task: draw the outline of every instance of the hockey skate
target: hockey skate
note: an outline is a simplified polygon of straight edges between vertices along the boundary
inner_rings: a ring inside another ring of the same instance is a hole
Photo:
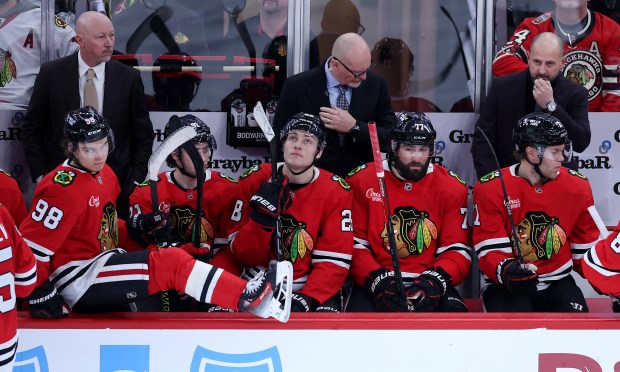
[[[248,282],[243,292],[239,301],[239,310],[252,313],[260,317],[265,318],[272,317],[282,322],[287,322],[290,315],[291,301],[293,278],[293,268],[291,263],[287,261],[278,262],[274,260],[271,261],[267,270],[259,272],[253,279]]]

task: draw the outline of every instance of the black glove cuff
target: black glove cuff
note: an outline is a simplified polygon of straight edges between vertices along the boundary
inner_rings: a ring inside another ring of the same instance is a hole
[[[270,216],[263,213],[255,209],[252,209],[249,215],[251,219],[261,226],[268,229],[273,229],[276,227],[277,219],[278,217],[274,216]]]
[[[296,312],[310,312],[313,306],[313,299],[308,296],[298,292],[294,292],[291,297],[292,301],[291,311]]]
[[[436,267],[434,268],[425,270],[420,276],[420,277],[431,281],[435,283],[436,287],[442,292],[439,293],[443,296],[446,292],[448,284],[451,280],[451,276],[440,267]]]
[[[375,293],[376,289],[381,287],[380,283],[387,280],[395,279],[394,271],[389,271],[385,268],[379,268],[369,273],[369,276],[365,280],[365,286],[371,293]]]

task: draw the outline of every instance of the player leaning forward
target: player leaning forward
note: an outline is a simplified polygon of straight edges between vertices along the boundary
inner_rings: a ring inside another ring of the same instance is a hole
[[[483,276],[483,298],[486,311],[588,312],[583,294],[570,274],[573,270],[582,274],[582,257],[598,240],[599,232],[589,210],[594,204],[591,188],[587,179],[577,172],[563,167],[562,163],[569,160],[572,153],[566,130],[558,119],[548,114],[532,113],[520,119],[514,130],[515,152],[519,163],[501,170],[516,230],[515,237],[511,234],[512,229],[498,171],[494,171],[481,178],[474,188],[474,208],[478,213],[474,226],[474,243]],[[519,263],[519,256],[523,256],[524,266]]]
[[[347,177],[354,194],[353,210],[355,245],[350,273],[355,285],[346,311],[364,312],[371,311],[461,312],[467,309],[455,287],[467,276],[471,263],[471,245],[470,230],[467,224],[467,187],[456,174],[443,167],[430,162],[434,150],[436,133],[429,119],[422,113],[400,113],[396,127],[392,131],[391,150],[383,164],[390,213],[399,260],[406,291],[406,302],[399,290],[394,273],[387,232],[385,210],[374,162],[363,165],[350,172]]]
[[[126,304],[142,299],[158,291],[172,289],[186,293],[198,300],[253,313],[262,317],[272,316],[284,321],[288,319],[287,303],[290,299],[285,292],[287,278],[292,276],[292,267],[287,263],[271,263],[268,270],[254,280],[247,282],[208,264],[197,261],[184,251],[177,248],[128,252],[119,248],[119,236],[122,244],[127,235],[124,224],[118,221],[114,202],[120,190],[116,176],[106,164],[108,153],[114,148],[114,138],[105,118],[89,106],[69,113],[65,120],[65,148],[68,159],[44,177],[35,190],[31,213],[21,226],[22,233],[37,258],[37,288],[28,299],[30,313],[35,317],[52,318],[67,316],[69,308],[76,312],[98,312],[123,310]]]
[[[280,133],[284,162],[277,164],[277,178],[272,180],[272,164],[264,164],[250,168],[239,178],[239,185],[242,195],[231,218],[237,224],[230,237],[233,256],[246,267],[246,274],[252,275],[251,267],[266,265],[272,257],[276,257],[277,243],[274,238],[279,235],[283,259],[293,263],[295,273],[291,311],[341,311],[340,290],[348,273],[351,260],[353,241],[351,218],[351,195],[349,187],[343,179],[329,172],[314,166],[315,161],[321,156],[326,142],[324,125],[317,115],[298,113],[290,119]],[[278,225],[282,227],[278,235],[275,230]]]

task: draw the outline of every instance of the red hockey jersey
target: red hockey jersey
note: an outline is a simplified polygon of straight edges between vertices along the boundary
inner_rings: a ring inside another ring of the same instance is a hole
[[[421,180],[416,182],[399,180],[390,170],[387,161],[383,161],[385,180],[389,202],[391,219],[395,232],[395,238],[403,280],[407,284],[425,270],[440,265],[451,277],[453,287],[460,284],[469,272],[471,264],[471,233],[467,221],[467,188],[463,181],[454,173],[441,166],[430,164],[427,173]],[[393,269],[387,233],[385,211],[374,163],[369,163],[355,169],[348,174],[347,179],[354,193],[353,210],[355,244],[350,274],[355,283],[362,286],[369,273],[381,267]]]
[[[120,191],[118,180],[108,164],[99,172],[93,174],[70,165],[66,161],[45,176],[36,187],[30,214],[23,222],[20,229],[27,243],[33,250],[38,262],[38,285],[56,271],[61,271],[64,264],[90,259],[105,251],[117,248],[119,243],[118,224],[115,202]]]
[[[601,292],[616,297],[620,297],[620,220],[613,232],[605,239],[600,241],[584,256],[583,263],[583,272],[584,276],[590,283],[590,284]]]
[[[527,18],[518,26],[510,39],[495,56],[492,67],[494,76],[501,76],[526,69],[531,44],[535,36],[543,32],[554,32],[564,40],[564,64],[562,71],[564,76],[582,85],[588,90],[589,102],[589,111],[620,111],[620,85],[618,80],[620,59],[620,26],[613,20],[597,12],[588,11],[585,28],[575,35],[570,34],[570,41],[568,35],[558,28],[554,12],[549,12],[533,18]]]
[[[280,215],[281,227],[281,242],[283,249],[283,258],[292,262],[294,267],[294,285],[293,289],[311,297],[321,304],[336,294],[343,285],[349,269],[353,247],[353,231],[351,213],[352,196],[349,185],[341,178],[327,171],[315,167],[313,181],[300,187],[291,187],[291,206]],[[271,163],[264,163],[250,168],[239,177],[240,197],[231,218],[235,224],[231,236],[231,249],[235,257],[246,266],[267,266],[269,260],[275,258],[275,249],[270,247],[272,232],[267,231],[249,218],[250,207],[249,200],[258,190],[263,181],[269,181],[271,174]]]
[[[0,368],[14,358],[17,348],[17,314],[16,303],[17,297],[23,298],[29,295],[35,287],[36,277],[36,260],[31,250],[23,240],[6,206],[0,205],[0,325]]]
[[[11,175],[0,169],[0,201],[8,210],[17,226],[25,219],[28,212],[26,206],[21,190],[20,190],[17,182]]]
[[[542,185],[532,185],[525,179],[515,174],[516,165],[502,170],[511,209],[522,254],[524,261],[537,265],[540,283],[537,289],[544,290],[550,282],[566,277],[574,269],[581,274],[581,261],[584,255],[598,240],[599,231],[587,209],[594,204],[591,188],[587,179],[578,172],[562,167],[557,178]],[[490,281],[498,283],[496,269],[502,259],[514,257],[511,229],[498,172],[496,171],[481,178],[474,187],[474,244],[486,285]]]

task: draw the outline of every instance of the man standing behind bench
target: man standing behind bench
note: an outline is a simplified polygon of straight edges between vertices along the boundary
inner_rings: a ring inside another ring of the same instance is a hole
[[[26,159],[30,168],[32,178],[35,182],[66,159],[62,145],[64,118],[68,111],[87,105],[93,106],[106,117],[115,134],[115,149],[109,156],[108,163],[118,177],[122,190],[117,201],[117,209],[121,218],[128,215],[128,198],[134,186],[134,181],[143,182],[146,175],[148,160],[151,154],[154,136],[153,129],[145,103],[144,88],[139,73],[117,61],[111,59],[114,43],[114,29],[111,21],[104,15],[98,12],[88,11],[79,16],[76,23],[76,40],[80,46],[80,51],[70,56],[43,64],[36,80],[33,92],[23,126],[24,144]]]

